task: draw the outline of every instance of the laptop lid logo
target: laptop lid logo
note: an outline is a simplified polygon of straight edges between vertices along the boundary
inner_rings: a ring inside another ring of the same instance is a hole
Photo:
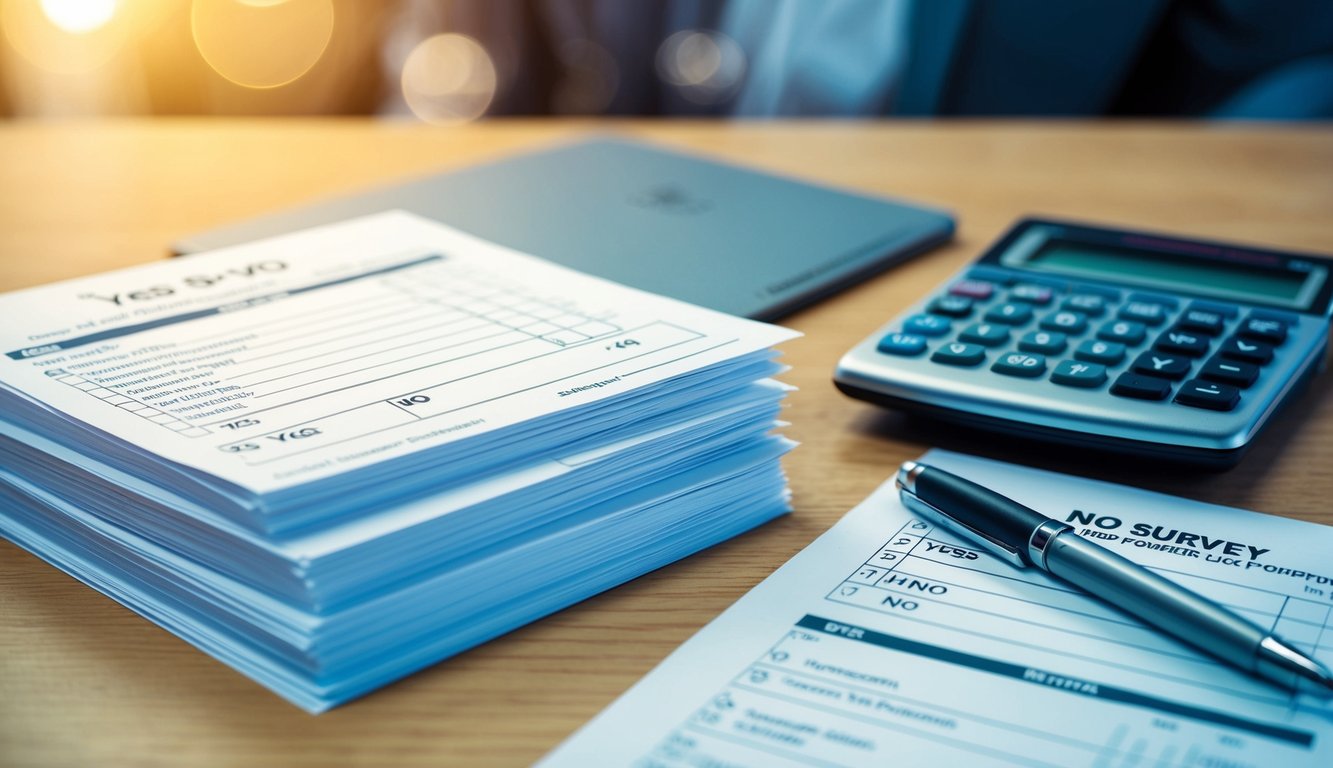
[[[631,195],[628,199],[629,203],[637,207],[673,215],[697,215],[705,213],[713,207],[713,201],[695,195],[681,186],[672,184],[660,184]]]

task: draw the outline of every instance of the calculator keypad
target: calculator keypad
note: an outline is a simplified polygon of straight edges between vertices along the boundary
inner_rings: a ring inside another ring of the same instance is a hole
[[[1226,340],[1219,350],[1223,356],[1236,360],[1262,365],[1266,364],[1273,359],[1273,348],[1260,342],[1250,341],[1238,336],[1234,336]]]
[[[1151,376],[1141,375],[1129,372],[1120,374],[1111,388],[1111,394],[1125,397],[1146,400],[1163,400],[1171,393],[1171,384],[1164,380]]]
[[[1018,348],[1022,351],[1050,355],[1058,354],[1064,351],[1067,345],[1067,338],[1065,333],[1045,331],[1032,331],[1023,335],[1018,344]]]
[[[950,287],[948,292],[952,295],[961,296],[984,301],[988,299],[994,294],[995,286],[991,283],[978,280],[962,280],[956,282]]]
[[[1044,306],[1051,302],[1053,295],[1052,289],[1043,286],[1027,284],[1014,285],[1009,294],[1009,298],[1013,301],[1020,301]]]
[[[985,315],[986,320],[993,323],[1000,323],[1008,325],[1023,325],[1030,321],[1035,314],[1030,304],[1011,302],[999,304],[987,311]]]
[[[877,350],[882,353],[901,356],[917,356],[926,350],[926,338],[917,334],[901,333],[890,333],[881,338],[877,345]]]
[[[1248,339],[1264,342],[1273,345],[1279,345],[1285,340],[1287,333],[1286,324],[1277,320],[1251,316],[1242,323],[1238,330],[1238,335]]]
[[[1084,363],[1071,360],[1063,360],[1056,367],[1051,376],[1051,382],[1067,386],[1085,388],[1094,388],[1099,387],[1108,379],[1105,366],[1095,363]]]
[[[1259,374],[1259,367],[1252,364],[1236,361],[1217,355],[1208,361],[1199,372],[1199,378],[1248,389],[1257,379]]]
[[[1175,402],[1180,404],[1220,411],[1227,411],[1233,409],[1238,403],[1240,398],[1239,389],[1228,385],[1194,379],[1184,383],[1176,396]]]
[[[1099,339],[1125,344],[1131,346],[1140,344],[1146,337],[1146,327],[1140,322],[1121,320],[1107,323],[1098,330],[1097,335]]]
[[[941,316],[933,314],[919,314],[908,318],[904,325],[904,332],[930,337],[937,337],[947,334],[952,328],[951,321]]]
[[[1017,353],[1010,353],[1001,355],[991,369],[997,373],[1024,378],[1034,378],[1040,376],[1046,369],[1046,358],[1039,354]]]
[[[881,338],[878,348],[883,354],[916,357],[929,350],[931,363],[959,368],[974,368],[1011,378],[1042,380],[1067,388],[1109,392],[1113,396],[1219,411],[1235,410],[1246,389],[1254,385],[1297,319],[1285,313],[1255,309],[1243,316],[1237,306],[1196,300],[1183,307],[1175,297],[1120,292],[1100,286],[1053,287],[1020,281],[1010,285],[974,275],[955,282],[926,304],[927,312],[909,316],[898,331]],[[979,316],[982,321],[955,327],[956,320]]]
[[[965,296],[949,294],[936,298],[930,306],[930,313],[955,318],[964,318],[970,315],[974,304],[973,300]]]
[[[1186,358],[1155,351],[1141,353],[1135,360],[1132,367],[1134,372],[1144,375],[1157,377],[1173,381],[1183,380],[1191,368],[1190,361]]]
[[[1039,324],[1041,328],[1050,331],[1057,331],[1074,335],[1083,333],[1087,328],[1088,322],[1085,316],[1076,312],[1064,310],[1048,314],[1042,318]]]
[[[1111,366],[1119,364],[1126,356],[1126,346],[1120,343],[1089,339],[1081,342],[1074,354],[1075,358],[1082,361],[1098,363],[1104,365]]]
[[[949,365],[968,367],[979,365],[985,360],[985,350],[981,345],[959,342],[953,342],[944,345],[937,349],[930,358],[934,362]]]
[[[1166,319],[1168,312],[1167,307],[1161,304],[1141,301],[1131,301],[1121,307],[1117,315],[1122,319],[1152,326],[1161,325]]]
[[[1079,294],[1075,293],[1066,298],[1061,305],[1063,309],[1082,313],[1090,317],[1101,317],[1106,311],[1106,297],[1094,294]]]
[[[1179,321],[1180,327],[1186,330],[1202,333],[1212,336],[1220,334],[1224,326],[1224,317],[1221,313],[1209,310],[1191,308],[1184,313]]]
[[[1202,356],[1209,350],[1209,339],[1178,326],[1158,336],[1155,346],[1160,351],[1196,358]]]
[[[963,331],[959,337],[963,342],[973,343],[988,347],[996,347],[1007,343],[1010,337],[1010,332],[1006,326],[984,323],[971,326]]]

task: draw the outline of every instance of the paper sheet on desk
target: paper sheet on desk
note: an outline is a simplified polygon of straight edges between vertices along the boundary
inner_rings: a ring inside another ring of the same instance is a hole
[[[257,243],[6,294],[0,300],[0,380],[10,389],[155,455],[264,495],[592,403],[774,345],[797,333],[724,315],[568,270],[404,212],[388,212]]]
[[[1037,766],[1333,766],[1333,706],[1306,698],[1297,700],[1167,639],[1039,572],[1015,569],[910,516],[889,481],[829,531],[720,616],[541,763],[548,768],[581,765],[694,766],[1032,765]],[[934,450],[924,460],[981,483],[1101,538],[1107,546],[1266,625],[1327,663],[1333,662],[1333,565],[1333,529]]]

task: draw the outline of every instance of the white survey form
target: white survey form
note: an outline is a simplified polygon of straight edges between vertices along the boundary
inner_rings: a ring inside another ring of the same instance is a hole
[[[0,295],[0,380],[7,389],[159,457],[208,473],[256,494],[287,488],[584,405],[770,347],[797,334],[645,293],[567,269],[407,213],[389,212],[241,246]]]
[[[544,760],[543,766],[625,765],[736,768],[743,766],[1225,766],[1333,766],[1333,705],[1304,697],[1299,699],[1194,652],[1034,569],[1018,570],[911,516],[889,481],[802,552],[697,634],[627,693]],[[1245,615],[1328,663],[1333,663],[1333,529],[940,451],[932,451],[922,460],[981,483],[1076,528],[1114,550]]]

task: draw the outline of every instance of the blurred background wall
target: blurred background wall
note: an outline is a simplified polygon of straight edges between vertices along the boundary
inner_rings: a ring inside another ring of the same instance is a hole
[[[42,118],[111,115],[379,115],[448,123],[492,115],[575,114],[734,116],[957,116],[980,115],[1133,116],[1284,119],[1333,118],[1333,0],[454,0],[0,0],[0,116]]]

